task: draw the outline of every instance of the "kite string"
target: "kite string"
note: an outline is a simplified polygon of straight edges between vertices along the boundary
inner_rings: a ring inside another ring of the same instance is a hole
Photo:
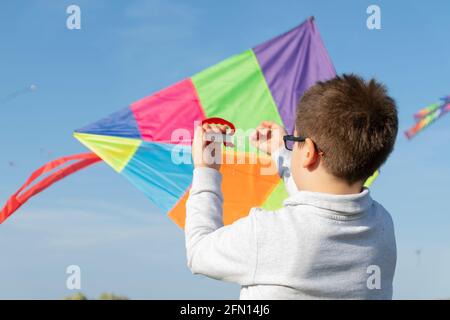
[[[9,199],[0,213],[0,224],[4,222],[7,218],[17,210],[33,196],[39,193],[58,181],[67,176],[102,160],[94,153],[84,153],[64,157],[51,161],[35,171],[27,180],[22,187],[19,188]],[[78,161],[60,169],[54,172],[33,186],[28,190],[22,194],[21,193],[37,179],[44,174],[53,170],[73,160],[78,160]]]

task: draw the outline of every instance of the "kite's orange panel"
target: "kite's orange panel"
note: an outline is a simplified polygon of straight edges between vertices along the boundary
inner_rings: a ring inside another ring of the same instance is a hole
[[[189,195],[189,190],[188,190],[168,214],[168,215],[172,220],[175,223],[181,228],[184,229],[185,223],[186,202]]]
[[[262,175],[260,170],[267,169],[268,165],[261,165],[258,160],[258,164],[250,164],[246,155],[245,164],[223,164],[220,170],[223,176],[222,187],[224,198],[224,208],[223,221],[225,225],[230,224],[239,219],[248,215],[251,207],[260,207],[277,185],[280,179],[276,172],[270,175]],[[187,190],[185,194],[175,206],[168,214],[171,219],[180,227],[184,229],[186,208],[186,201],[189,194]],[[273,161],[269,164],[274,168]]]

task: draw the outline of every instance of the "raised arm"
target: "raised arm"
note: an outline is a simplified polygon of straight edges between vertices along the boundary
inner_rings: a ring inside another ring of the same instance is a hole
[[[228,226],[223,226],[222,217],[222,206],[223,198],[221,190],[221,175],[217,170],[210,168],[195,168],[192,186],[186,206],[186,217],[185,230],[187,261],[188,266],[194,274],[202,274],[216,279],[234,282],[244,285],[252,284],[255,272],[257,247],[256,235],[255,218],[252,213],[247,217],[243,218]]]
[[[187,261],[188,266],[193,273],[205,275],[217,279],[234,282],[244,285],[248,285],[252,283],[255,274],[257,246],[255,220],[253,214],[239,220],[228,226],[223,226],[222,208],[223,204],[223,196],[221,190],[221,183],[222,177],[219,171],[221,158],[221,145],[216,142],[206,141],[207,133],[225,134],[226,128],[219,126],[210,126],[206,124],[196,129],[192,149],[192,155],[195,166],[190,194],[186,206],[186,215],[185,230]],[[208,160],[220,160],[218,163]]]

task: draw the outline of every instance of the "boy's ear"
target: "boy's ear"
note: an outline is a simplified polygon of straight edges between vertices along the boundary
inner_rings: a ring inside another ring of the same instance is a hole
[[[316,163],[318,159],[318,154],[314,143],[310,138],[306,138],[306,139],[302,147],[304,155],[303,167],[310,167]]]

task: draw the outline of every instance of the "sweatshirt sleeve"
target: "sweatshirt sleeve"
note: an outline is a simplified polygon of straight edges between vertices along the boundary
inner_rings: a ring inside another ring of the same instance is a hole
[[[279,176],[282,178],[285,184],[286,190],[289,196],[293,195],[295,193],[299,191],[292,177],[291,172],[291,158],[292,152],[282,147],[274,152],[273,152],[271,156],[277,167]]]
[[[222,213],[223,196],[221,190],[222,175],[217,170],[209,168],[194,168],[192,187],[186,206],[186,213],[185,232],[187,259],[188,268],[195,274],[202,274],[215,279],[239,283],[241,285],[253,284],[256,267],[257,244],[256,237],[256,220],[253,214],[238,220],[231,225],[223,226]]]

